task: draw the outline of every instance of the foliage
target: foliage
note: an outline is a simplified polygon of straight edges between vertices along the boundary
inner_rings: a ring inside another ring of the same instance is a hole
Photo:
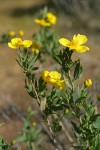
[[[34,114],[34,112],[31,107],[29,107],[25,118],[24,120],[24,124],[22,128],[22,130],[19,136],[16,140],[17,143],[22,142],[24,142],[26,145],[28,149],[31,149],[29,150],[36,148],[34,149],[38,148],[37,149],[41,146],[40,144],[42,140],[42,138],[40,138],[40,141],[38,138],[40,134],[41,130],[42,129],[37,129],[37,125],[36,122],[32,122],[32,118]]]
[[[34,67],[36,62],[39,57],[37,55],[31,56],[30,55],[30,49],[27,49],[27,53],[23,55],[22,53],[24,52],[20,51],[20,59],[18,62],[23,69],[26,76],[25,82],[25,86],[27,90],[27,91],[32,98],[36,99],[41,110],[44,116],[44,121],[45,123],[48,127],[51,133],[53,138],[55,138],[58,132],[62,131],[62,125],[61,125],[63,116],[66,116],[66,110],[67,108],[74,118],[78,120],[78,123],[73,121],[71,122],[72,124],[73,130],[76,137],[77,138],[78,146],[75,146],[76,149],[84,150],[87,149],[91,150],[95,149],[100,146],[99,145],[100,128],[98,127],[98,123],[100,119],[100,114],[97,114],[95,110],[95,106],[92,101],[90,96],[88,93],[87,88],[93,84],[90,84],[86,85],[87,81],[86,80],[80,88],[78,85],[78,81],[82,75],[83,69],[83,68],[80,62],[80,59],[76,60],[72,59],[73,50],[71,50],[67,47],[68,48],[61,50],[63,51],[59,51],[59,54],[55,55],[53,58],[57,61],[60,66],[60,70],[64,80],[65,88],[61,90],[62,89],[58,87],[60,86],[55,86],[59,83],[60,79],[60,74],[55,71],[52,75],[47,71],[46,70],[46,75],[44,78],[40,76],[39,80],[35,77],[36,74],[34,70],[38,70],[38,67]],[[47,84],[48,83],[52,85],[50,89],[48,91]]]

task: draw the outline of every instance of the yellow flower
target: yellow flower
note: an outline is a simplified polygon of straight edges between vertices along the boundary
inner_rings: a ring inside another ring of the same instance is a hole
[[[46,16],[49,23],[54,24],[56,24],[56,20],[57,20],[55,15],[51,14],[53,13],[48,12]]]
[[[22,40],[20,39],[22,38],[14,38],[10,40],[12,41],[8,43],[8,45],[10,48],[14,48],[15,49],[21,47],[23,44]]]
[[[52,72],[47,71],[43,71],[42,76],[45,82],[46,81],[48,83],[54,84],[52,83],[54,83],[58,80],[60,80],[61,76],[61,74],[56,71],[50,71]]]
[[[19,34],[21,37],[24,35],[24,31],[22,30],[21,31],[20,29]]]
[[[92,80],[90,79],[86,80],[85,83],[86,87],[88,87],[92,85]]]
[[[42,26],[51,26],[51,24],[47,22],[43,19],[35,19],[35,23],[36,23]]]
[[[65,89],[65,83],[64,85],[65,81],[63,80],[60,80],[56,81],[53,85],[59,89],[61,90]]]
[[[62,88],[63,90],[65,86],[64,83],[66,81],[62,80],[61,79],[61,74],[56,71],[50,71],[52,72],[47,71],[43,71],[42,73],[42,77],[44,81],[55,86],[56,87],[62,90]]]
[[[13,31],[11,31],[7,34],[10,34],[8,35],[12,37],[15,36],[15,32]]]
[[[21,41],[23,40],[20,38],[14,38],[10,40],[12,41],[8,43],[8,45],[10,48],[14,48],[15,49],[23,46],[23,47],[27,48],[31,46],[32,45],[32,41],[28,40]]]
[[[61,44],[66,47],[67,47],[71,50],[75,50],[79,53],[82,53],[86,51],[86,50],[90,50],[89,49],[87,46],[83,46],[83,44],[87,42],[87,37],[85,35],[77,34],[79,35],[74,35],[72,40],[70,41],[67,39],[63,38],[59,39],[60,44]]]
[[[23,46],[26,48],[28,48],[32,45],[32,41],[28,40],[24,40],[23,42]]]

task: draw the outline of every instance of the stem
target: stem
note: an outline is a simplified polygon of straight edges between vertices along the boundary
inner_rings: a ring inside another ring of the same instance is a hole
[[[67,131],[62,121],[60,119],[60,123],[65,134],[68,139],[71,143],[73,143],[73,139],[69,133]],[[55,118],[58,118],[57,114],[56,116],[54,115]],[[63,116],[62,115],[62,117],[63,117]]]
[[[51,126],[50,122],[48,118],[46,118],[47,125],[52,136],[53,140],[54,141],[55,141],[54,138],[55,140],[55,136],[51,127]],[[56,142],[54,142],[54,143],[55,143]]]
[[[32,147],[32,150],[36,150],[36,147],[34,143],[31,143]]]
[[[53,142],[56,147],[56,149],[54,150],[59,150],[57,144],[57,140],[56,142],[55,136],[52,129],[50,124],[50,120],[47,118],[46,117],[47,126],[52,136],[52,138]]]
[[[65,112],[60,118],[58,123],[60,123],[62,119],[65,115]]]
[[[74,90],[74,86],[71,78],[70,71],[68,71],[68,78],[70,82],[72,89],[72,94]]]
[[[36,96],[38,103],[39,107],[40,105],[40,100],[38,96],[38,94],[36,90],[32,81],[31,79],[31,83]]]

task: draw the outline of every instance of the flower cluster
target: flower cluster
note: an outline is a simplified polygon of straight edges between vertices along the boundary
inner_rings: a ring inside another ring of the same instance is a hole
[[[42,113],[43,121],[48,128],[55,143],[55,138],[62,129],[63,131],[63,118],[69,114],[71,119],[70,123],[72,124],[73,130],[78,142],[78,146],[75,144],[77,148],[81,150],[86,149],[92,150],[96,150],[100,144],[99,140],[100,132],[100,127],[99,123],[100,115],[95,110],[96,105],[100,100],[100,94],[98,95],[96,104],[94,104],[87,90],[93,84],[91,79],[87,79],[83,84],[79,85],[79,79],[81,78],[83,71],[83,67],[81,64],[80,59],[74,60],[73,61],[72,56],[75,51],[78,53],[83,53],[89,50],[89,47],[85,45],[88,39],[85,35],[79,34],[73,36],[71,40],[65,38],[61,38],[58,40],[54,33],[51,29],[52,25],[56,24],[57,17],[49,11],[48,13],[46,8],[43,12],[42,10],[39,19],[35,19],[35,23],[39,24],[41,26],[40,31],[32,36],[32,40],[21,40],[24,33],[21,29],[19,32],[19,36],[13,31],[9,32],[7,36],[4,36],[6,42],[11,41],[7,43],[9,47],[14,49],[19,48],[19,59],[17,60],[18,64],[22,67],[25,78],[25,87],[28,93],[32,98],[32,99],[37,100],[37,103]],[[30,120],[27,121],[28,118],[32,119],[30,115],[25,121],[25,125],[19,138],[17,141],[21,139],[21,141],[26,142],[26,144],[30,146],[29,149],[32,149],[32,145],[35,137],[37,138],[37,133],[39,133],[39,130],[35,132],[36,126],[37,126],[35,122],[30,122]],[[44,70],[37,78],[37,71],[39,68],[38,64],[43,62],[42,57],[48,58],[49,54],[59,65],[60,74],[57,70],[52,71]],[[66,48],[59,51],[58,45],[62,45]],[[33,111],[29,110],[28,114],[33,115]],[[12,141],[12,145],[16,143],[16,141]],[[48,89],[48,84],[51,85]],[[38,59],[40,61],[37,63],[36,63]],[[32,138],[26,138],[30,136]],[[54,148],[58,150],[58,147]],[[40,49],[40,54],[38,54]]]
[[[61,74],[56,71],[50,71],[52,72],[47,71],[43,71],[42,73],[42,77],[44,81],[60,89],[61,90],[65,88],[65,80],[61,80]]]
[[[16,37],[22,38],[24,35],[24,31],[22,30],[17,31],[19,32],[15,32],[14,30],[10,30],[12,31],[9,31],[5,33],[2,34],[0,38],[0,43],[7,43],[13,38],[18,38]]]
[[[52,25],[56,24],[56,20],[57,20],[55,15],[49,12],[45,15],[47,16],[43,19],[35,19],[35,23],[36,23],[42,26],[48,27]]]

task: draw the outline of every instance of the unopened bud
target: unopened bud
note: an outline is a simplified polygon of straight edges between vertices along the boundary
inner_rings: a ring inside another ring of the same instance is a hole
[[[16,143],[16,140],[14,140],[10,143],[13,145],[17,144]]]
[[[68,114],[69,110],[67,108],[65,111],[65,114]]]
[[[92,80],[90,79],[86,80],[85,83],[86,87],[88,87],[92,85]]]
[[[33,122],[32,125],[34,127],[36,127],[37,124],[35,123],[37,122]]]
[[[39,50],[37,48],[35,51],[35,54],[39,55],[37,54],[39,54]]]

